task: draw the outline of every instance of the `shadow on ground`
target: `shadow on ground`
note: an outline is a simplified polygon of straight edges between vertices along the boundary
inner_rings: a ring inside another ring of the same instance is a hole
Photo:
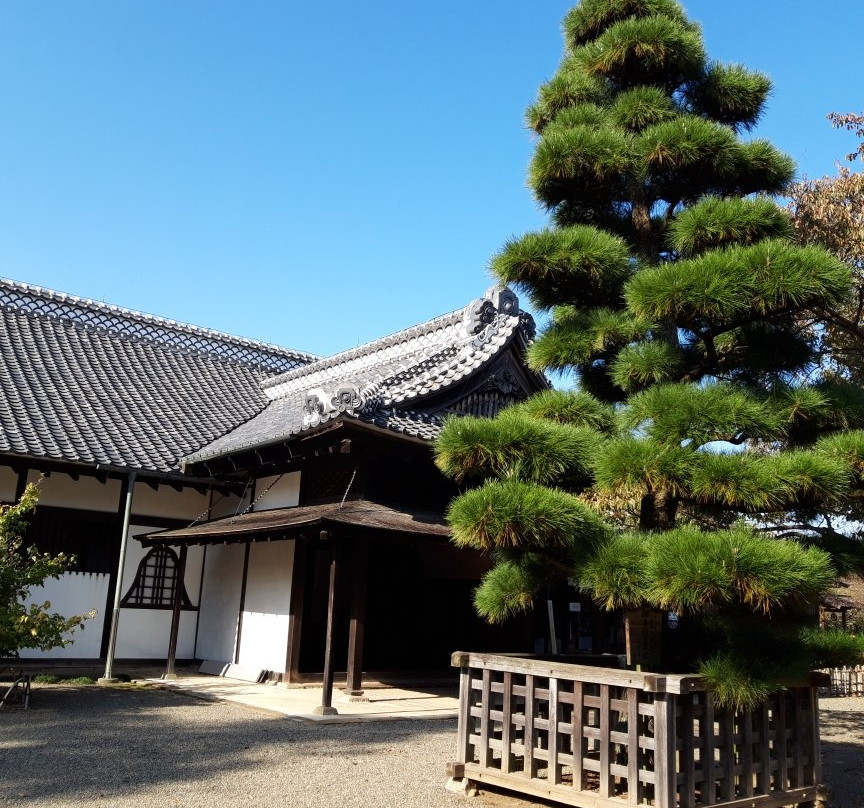
[[[365,724],[311,725],[226,704],[204,701],[174,691],[128,687],[39,686],[34,689],[31,710],[9,709],[0,710],[0,804],[45,805],[94,805],[129,804],[128,797],[147,793],[150,806],[199,805],[198,796],[210,794],[201,804],[303,805],[303,800],[286,800],[286,789],[293,794],[314,789],[307,804],[321,804],[321,787],[355,791],[352,775],[362,762],[364,779],[391,778],[402,750],[422,739],[430,751],[418,761],[436,790],[439,804],[451,804],[443,792],[444,768],[455,734],[455,721],[391,721]]]
[[[324,806],[374,806],[378,808],[465,808],[465,798],[443,791],[445,766],[455,752],[456,720],[390,721],[357,724],[311,725],[222,702],[204,701],[180,692],[131,686],[111,687],[36,686],[31,709],[0,709],[0,805],[54,808],[85,806],[99,808],[206,808],[254,805],[258,808],[320,808]],[[822,712],[823,779],[833,790],[829,808],[861,808],[864,804],[864,712],[840,703]],[[495,808],[509,808],[545,802],[525,802],[487,791],[473,804]]]
[[[864,804],[864,713],[851,711],[823,711],[820,715],[822,746],[823,781],[828,784],[830,791],[829,808],[861,808]]]

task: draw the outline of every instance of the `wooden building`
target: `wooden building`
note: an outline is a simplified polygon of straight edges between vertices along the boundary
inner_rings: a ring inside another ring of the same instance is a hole
[[[321,674],[330,608],[332,661],[359,688],[360,671],[445,670],[454,647],[532,649],[531,631],[511,626],[506,637],[484,625],[474,614],[470,594],[485,568],[486,559],[451,546],[443,514],[456,488],[433,467],[431,445],[446,416],[487,415],[548,385],[544,378],[526,369],[523,352],[533,335],[533,323],[510,290],[494,289],[462,309],[333,357],[321,358],[4,280],[0,284],[0,500],[12,501],[28,482],[45,475],[30,538],[43,550],[75,552],[77,569],[37,594],[69,614],[95,608],[99,613],[69,647],[50,654],[81,659],[106,655],[121,543],[131,535],[121,575],[116,655],[128,659],[195,659],[241,666],[293,681]]]

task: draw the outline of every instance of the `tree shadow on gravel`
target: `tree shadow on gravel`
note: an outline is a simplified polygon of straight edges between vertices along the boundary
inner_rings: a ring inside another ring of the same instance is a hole
[[[820,716],[820,723],[822,759],[822,779],[829,787],[831,796],[828,804],[829,808],[860,808],[864,803],[864,712],[846,711],[823,711]]]
[[[299,783],[318,769],[349,772],[362,761],[396,759],[413,739],[438,739],[437,748],[455,747],[455,720],[391,721],[350,724],[308,725],[284,717],[255,712],[223,702],[208,702],[174,691],[154,689],[83,687],[37,687],[30,710],[0,709],[0,804],[100,805],[103,801],[154,790],[165,793],[172,784],[190,793],[196,788],[206,790],[207,784],[233,776],[239,782],[250,777],[283,777],[290,781],[294,772]],[[436,757],[429,766],[433,779],[443,786],[445,759]]]

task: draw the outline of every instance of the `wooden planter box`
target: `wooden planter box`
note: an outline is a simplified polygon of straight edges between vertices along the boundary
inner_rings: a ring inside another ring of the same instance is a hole
[[[457,760],[448,767],[449,775],[583,808],[619,808],[630,805],[675,808],[722,806],[730,808],[780,807],[816,801],[820,777],[817,684],[787,689],[756,710],[737,712],[717,709],[696,676],[656,674],[535,660],[505,655],[455,653],[451,662],[461,670]]]

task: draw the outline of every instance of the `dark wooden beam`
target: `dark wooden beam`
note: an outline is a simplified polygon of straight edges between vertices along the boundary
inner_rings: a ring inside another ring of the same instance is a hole
[[[287,683],[299,682],[299,661],[306,587],[307,570],[309,561],[309,541],[304,535],[295,540],[290,596],[287,651],[286,658],[286,670],[285,679]]]
[[[185,590],[185,572],[187,556],[187,546],[183,545],[180,549],[178,562],[176,570],[175,587],[168,653],[165,672],[162,679],[176,679],[175,667],[177,643],[178,641],[182,602],[182,597]]]
[[[238,609],[237,628],[233,661],[234,664],[239,664],[240,646],[242,636],[243,620],[243,614],[245,607],[251,541],[247,540],[245,544],[244,553],[244,559],[242,573],[240,600]]]
[[[353,697],[359,697],[363,695],[362,684],[363,650],[364,644],[367,593],[369,541],[365,537],[357,540],[354,544],[352,571],[352,596],[350,617],[347,668],[347,684],[344,694]]]
[[[26,488],[28,477],[28,470],[26,467],[17,471],[17,476],[15,498],[15,503],[19,502]]]

